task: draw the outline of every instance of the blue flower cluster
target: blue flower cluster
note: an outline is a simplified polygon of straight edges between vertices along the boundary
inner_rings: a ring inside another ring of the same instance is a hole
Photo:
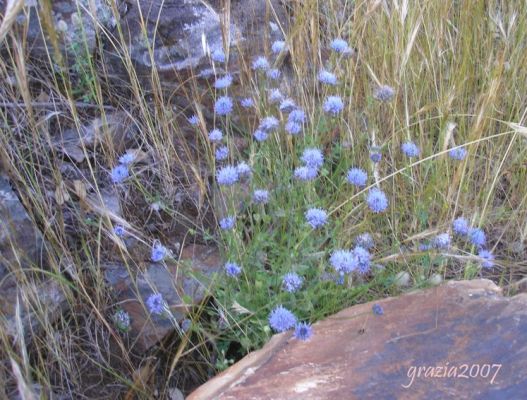
[[[466,240],[478,249],[478,256],[481,260],[481,263],[484,268],[492,268],[494,265],[494,256],[490,250],[486,249],[487,240],[486,235],[483,229],[476,227],[471,227],[467,219],[463,217],[457,217],[452,224],[452,229],[455,235]]]

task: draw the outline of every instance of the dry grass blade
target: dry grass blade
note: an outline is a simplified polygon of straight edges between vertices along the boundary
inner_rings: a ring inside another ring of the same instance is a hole
[[[16,21],[17,16],[20,11],[23,7],[25,2],[24,0],[8,0],[6,10],[4,17],[0,26],[0,43],[2,43],[5,37],[10,30],[12,26]]]
[[[16,380],[20,398],[22,400],[37,400],[37,396],[33,392],[28,385],[23,376],[20,368],[16,361],[10,358],[13,374]]]

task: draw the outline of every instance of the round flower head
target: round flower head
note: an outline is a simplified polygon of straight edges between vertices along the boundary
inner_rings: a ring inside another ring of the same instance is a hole
[[[158,294],[151,294],[148,298],[146,302],[147,307],[150,313],[153,314],[161,315],[165,311],[166,305],[165,301],[160,293],[156,293]]]
[[[469,239],[472,244],[478,247],[481,247],[485,245],[486,241],[486,236],[483,230],[479,228],[471,228],[468,233]]]
[[[307,223],[314,229],[318,228],[326,224],[327,220],[327,213],[325,210],[318,208],[310,208],[310,209],[306,211],[305,216]]]
[[[228,186],[234,185],[239,179],[239,175],[236,167],[232,166],[225,166],[217,171],[217,180],[218,184]]]
[[[231,262],[227,262],[224,267],[226,274],[231,277],[236,277],[240,275],[242,269],[241,268],[238,264]]]
[[[114,228],[114,232],[116,236],[120,237],[124,237],[126,233],[126,232],[125,228],[121,225],[116,225]]]
[[[222,218],[219,222],[220,228],[223,230],[230,230],[234,228],[236,220],[234,216],[228,216],[224,218]]]
[[[372,308],[373,313],[376,315],[380,316],[384,314],[383,307],[378,304],[374,304]]]
[[[278,40],[274,42],[271,47],[272,52],[276,54],[276,53],[280,53],[281,51],[285,49],[286,45],[284,41],[280,41]]]
[[[368,250],[374,247],[374,241],[372,235],[368,233],[363,233],[355,238],[355,242],[356,246],[359,246],[367,250]]]
[[[267,78],[273,80],[277,80],[280,78],[281,74],[280,70],[278,69],[268,69],[266,73]]]
[[[284,290],[290,293],[296,292],[299,288],[300,289],[303,283],[303,279],[297,274],[293,272],[291,272],[286,274],[283,278],[283,284]]]
[[[469,226],[468,222],[465,218],[461,217],[459,217],[453,221],[453,229],[454,233],[460,236],[465,236],[468,234],[469,230]]]
[[[451,241],[450,235],[447,233],[443,233],[438,235],[432,240],[432,246],[437,249],[447,249],[450,247]]]
[[[259,129],[258,129],[253,133],[253,137],[259,142],[262,142],[266,140],[268,138],[268,134],[266,131]]]
[[[238,172],[239,177],[250,177],[252,173],[251,167],[245,162],[243,161],[237,164],[236,168],[237,174]]]
[[[318,75],[318,79],[321,83],[329,85],[337,85],[337,77],[332,73],[326,70],[321,70]]]
[[[347,178],[348,182],[353,185],[358,187],[362,187],[366,186],[367,180],[368,177],[366,172],[362,169],[358,168],[352,168],[348,171]]]
[[[383,85],[376,88],[373,95],[376,100],[384,102],[388,102],[392,100],[395,95],[395,91],[392,87],[385,85]]]
[[[124,332],[127,332],[130,328],[130,315],[125,311],[121,309],[122,310],[119,310],[114,314],[113,319],[118,329]]]
[[[358,263],[356,257],[354,253],[346,250],[338,249],[333,252],[330,257],[330,263],[334,270],[338,273],[342,275],[351,273],[358,267]]]
[[[289,122],[286,123],[285,128],[286,132],[291,135],[294,136],[298,135],[302,130],[302,125],[298,123],[289,121]]]
[[[285,308],[281,304],[272,310],[269,316],[269,324],[272,329],[276,332],[283,332],[288,330],[295,326],[296,322],[296,318],[292,312]]]
[[[273,116],[269,116],[262,119],[260,122],[258,129],[261,130],[268,132],[272,131],[278,128],[279,127],[279,123],[278,119]]]
[[[433,247],[428,243],[420,243],[418,247],[419,251],[428,251]]]
[[[229,154],[229,150],[227,146],[221,146],[223,147],[218,147],[215,152],[215,156],[217,161],[221,161],[226,160]]]
[[[308,148],[306,149],[305,149],[301,157],[301,159],[307,167],[318,169],[322,166],[324,161],[324,157],[320,149],[314,148]]]
[[[258,204],[264,204],[268,203],[269,199],[269,192],[266,190],[258,189],[254,191],[253,196],[253,201]]]
[[[275,89],[277,88],[270,90],[268,98],[270,103],[272,104],[281,102],[283,100],[283,96],[279,89]]]
[[[222,96],[216,101],[214,109],[215,113],[221,116],[227,115],[231,113],[233,109],[233,103],[231,98],[227,96]]]
[[[110,175],[111,178],[113,183],[120,183],[124,181],[129,175],[128,167],[124,165],[120,164],[112,169]]]
[[[240,101],[240,105],[244,108],[250,108],[254,106],[254,102],[252,98],[245,98]]]
[[[302,166],[295,169],[294,173],[294,177],[299,180],[305,181],[309,181],[314,179],[317,177],[318,171],[316,168],[314,168],[306,166]]]
[[[153,245],[151,252],[151,261],[154,262],[159,262],[163,260],[167,255],[168,251],[166,247],[157,242]]]
[[[368,272],[370,268],[370,253],[364,248],[360,246],[357,246],[353,251],[355,257],[357,262],[357,268],[358,272],[364,274]]]
[[[301,322],[296,324],[295,328],[294,337],[298,340],[304,341],[308,341],[312,336],[313,332],[312,333],[312,328],[310,324],[303,322]]]
[[[466,149],[462,147],[457,147],[459,148],[454,148],[449,151],[449,157],[455,160],[459,160],[460,161],[465,159],[467,154],[467,153]]]
[[[294,122],[300,124],[306,123],[305,122],[306,118],[306,114],[305,113],[302,109],[296,109],[291,111],[288,117],[288,122]]]
[[[370,160],[375,163],[379,163],[381,161],[382,157],[382,153],[378,152],[371,152],[370,155]]]
[[[410,141],[406,141],[408,142],[403,143],[401,147],[402,152],[408,157],[411,158],[418,157],[420,153],[420,150],[416,144]]]
[[[187,119],[191,126],[197,126],[199,123],[199,117],[198,119],[197,115],[193,115]]]
[[[287,99],[282,100],[279,107],[280,111],[285,112],[291,111],[292,110],[296,108],[296,104],[295,103],[291,98],[287,98]]]
[[[268,69],[269,69],[269,63],[267,59],[263,56],[259,56],[253,61],[252,65],[252,69],[255,70],[260,70],[264,71]]]
[[[482,266],[485,268],[492,268],[494,265],[494,260],[495,258],[493,254],[488,250],[483,249],[479,251],[478,255],[482,260]]]
[[[210,141],[213,142],[219,142],[222,140],[223,136],[222,131],[218,129],[214,129],[210,131],[208,136]]]
[[[217,89],[223,89],[227,88],[232,84],[233,80],[232,76],[229,74],[228,74],[223,77],[216,80],[214,87]]]
[[[134,162],[136,158],[136,154],[133,152],[128,152],[124,154],[119,158],[119,162],[124,165],[128,165],[133,163]]]
[[[339,96],[328,96],[325,101],[323,105],[323,110],[327,113],[331,114],[335,116],[340,113],[343,109],[344,108],[344,104],[342,100]]]
[[[369,192],[367,198],[367,202],[369,207],[374,213],[378,213],[382,212],[386,210],[388,206],[388,200],[384,192],[377,188],[372,188]]]
[[[225,54],[222,49],[217,49],[213,51],[211,55],[212,60],[219,63],[223,63],[226,61],[226,57]]]
[[[347,42],[342,39],[338,38],[335,38],[330,44],[330,46],[332,50],[338,53],[344,53],[349,51],[349,47]]]

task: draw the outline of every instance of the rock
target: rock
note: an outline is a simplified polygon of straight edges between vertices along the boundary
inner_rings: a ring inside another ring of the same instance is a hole
[[[187,400],[214,399],[441,399],[449,398],[494,399],[521,399],[527,392],[527,295],[523,294],[510,298],[503,297],[499,288],[490,280],[449,282],[440,286],[378,301],[384,311],[383,315],[373,315],[371,303],[361,304],[344,310],[314,325],[314,334],[309,342],[302,342],[292,338],[291,332],[275,335],[263,349],[252,353],[192,393]]]
[[[394,283],[398,286],[401,287],[408,287],[412,284],[410,282],[411,278],[409,273],[405,271],[401,271],[396,275]]]
[[[212,274],[218,271],[222,264],[218,249],[200,245],[188,245],[182,251],[180,261],[176,264],[170,263],[164,264],[156,263],[150,264],[145,271],[138,274],[134,282],[125,266],[120,264],[107,265],[105,273],[106,280],[115,292],[118,305],[129,314],[131,321],[130,334],[135,341],[134,348],[140,351],[146,351],[168,334],[176,329],[174,320],[180,323],[191,309],[203,301]],[[148,297],[154,293],[160,293],[174,316],[173,320],[164,316],[154,315],[150,316],[144,305]]]

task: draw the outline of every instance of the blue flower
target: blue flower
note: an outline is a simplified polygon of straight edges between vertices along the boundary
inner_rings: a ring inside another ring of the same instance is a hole
[[[393,98],[395,94],[395,90],[391,87],[386,85],[382,85],[378,87],[377,87],[373,95],[376,100],[384,102],[388,102],[393,99]]]
[[[268,98],[270,103],[274,104],[275,103],[281,102],[283,98],[283,96],[279,89],[274,88],[276,89],[271,89]]]
[[[226,57],[225,54],[222,49],[217,49],[213,51],[211,55],[212,60],[219,63],[223,63],[226,61]]]
[[[253,133],[253,137],[259,142],[262,142],[266,140],[268,138],[268,134],[266,131],[259,129],[258,129]]]
[[[126,232],[125,228],[121,225],[116,225],[113,230],[116,236],[120,237],[124,237],[126,233]]]
[[[283,284],[284,290],[290,293],[296,292],[299,288],[300,289],[303,283],[303,278],[302,278],[297,274],[293,272],[291,272],[286,274],[283,278]]]
[[[266,190],[260,189],[258,189],[254,191],[253,196],[253,201],[258,204],[264,204],[268,203],[269,199],[269,192]]]
[[[322,83],[330,85],[337,85],[337,77],[332,73],[326,70],[321,70],[318,76],[318,80]]]
[[[370,253],[364,248],[360,246],[358,246],[354,248],[353,253],[357,262],[357,266],[358,272],[364,274],[368,272],[370,268]]]
[[[217,114],[222,116],[227,115],[232,112],[233,108],[233,103],[231,98],[227,96],[222,96],[216,101],[214,109],[216,113]]]
[[[216,80],[214,87],[217,89],[223,89],[227,88],[232,84],[233,80],[232,76],[229,74],[228,74],[223,77]]]
[[[486,241],[486,236],[483,230],[479,228],[471,228],[468,233],[469,239],[471,243],[478,247],[481,247],[485,245]]]
[[[350,273],[354,271],[358,266],[357,258],[353,252],[346,250],[339,249],[332,252],[330,259],[330,263],[335,271],[341,275]]]
[[[304,123],[306,119],[306,115],[304,111],[301,109],[296,109],[291,111],[288,117],[288,122],[292,122],[300,124]]]
[[[312,333],[312,328],[310,324],[303,322],[301,322],[296,324],[295,328],[294,337],[298,340],[304,341],[308,341],[312,336],[313,332]]]
[[[301,159],[307,167],[308,167],[316,169],[320,168],[323,164],[324,160],[324,157],[320,149],[314,148],[308,148],[306,149],[305,149],[301,157]]]
[[[229,230],[233,229],[236,221],[236,218],[233,216],[227,216],[219,221],[220,228],[223,230]]]
[[[210,131],[208,136],[210,141],[213,142],[219,142],[222,140],[223,136],[222,131],[218,129],[214,129]]]
[[[127,332],[130,328],[130,324],[131,322],[129,313],[121,309],[114,314],[113,319],[118,329],[124,332]]]
[[[193,115],[187,119],[191,126],[197,126],[199,123],[200,122],[198,116],[194,114],[195,115]]]
[[[376,315],[380,316],[384,314],[383,307],[378,304],[374,304],[372,308],[373,313]]]
[[[368,233],[363,233],[355,238],[355,242],[356,246],[359,246],[367,250],[373,248],[375,244],[372,235]]]
[[[260,70],[264,71],[268,69],[269,69],[269,63],[267,59],[263,56],[259,56],[253,61],[252,65],[252,69],[255,70]]]
[[[287,98],[283,100],[282,100],[279,107],[280,111],[285,112],[291,111],[292,110],[296,108],[296,104],[291,98]]]
[[[450,158],[451,158],[455,160],[460,160],[458,161],[464,160],[467,154],[467,150],[465,148],[461,147],[457,147],[450,150],[448,154],[449,154]]]
[[[302,125],[298,123],[289,121],[285,124],[285,128],[286,132],[293,136],[295,136],[302,132]]]
[[[372,188],[369,192],[367,198],[367,202],[370,209],[375,213],[379,213],[386,210],[388,206],[388,200],[384,192],[377,188]]]
[[[465,236],[468,234],[469,230],[469,226],[468,222],[465,218],[461,217],[459,217],[453,221],[453,229],[454,233],[460,236]]]
[[[344,104],[342,100],[339,96],[328,96],[325,101],[323,105],[323,108],[325,112],[331,114],[335,116],[340,113],[343,109],[344,108]]]
[[[269,323],[272,329],[276,332],[283,332],[288,330],[295,326],[296,322],[297,322],[296,318],[292,312],[285,308],[281,304],[272,310],[269,316]]]
[[[414,142],[408,141],[404,143],[403,143],[401,147],[402,151],[407,157],[411,158],[418,157],[420,153],[420,149],[418,147]]]
[[[111,180],[112,178],[113,183],[120,183],[124,181],[129,175],[129,171],[127,167],[128,166],[122,165],[120,164],[112,169],[110,174]]]
[[[353,185],[358,187],[362,187],[366,186],[368,176],[366,172],[362,169],[358,168],[352,168],[348,171],[347,178],[348,182]]]
[[[447,233],[443,233],[438,235],[432,240],[432,246],[437,249],[447,249],[450,247],[451,241],[450,235]]]
[[[132,152],[128,152],[124,154],[119,158],[119,162],[124,165],[128,165],[134,162],[136,158],[136,153]]]
[[[316,178],[318,173],[318,169],[306,166],[302,166],[295,169],[294,173],[294,177],[299,180],[308,181],[312,180]]]
[[[330,46],[332,50],[338,53],[345,53],[349,51],[349,47],[347,42],[342,39],[338,38],[335,38],[330,44]]]
[[[485,268],[492,268],[494,265],[494,261],[495,257],[494,256],[489,250],[481,249],[478,254],[479,257],[483,260],[481,265]]]
[[[231,262],[227,262],[224,267],[226,274],[231,277],[235,277],[239,276],[242,270],[240,266],[238,264]]]
[[[269,116],[262,119],[259,125],[258,129],[261,130],[268,132],[272,131],[278,128],[279,126],[279,122],[277,118],[273,116]]]
[[[159,262],[163,260],[167,255],[168,251],[166,247],[157,242],[155,242],[152,248],[151,253],[151,261],[154,262]]]
[[[382,153],[375,151],[370,153],[370,160],[375,163],[377,163],[381,161],[382,157]]]
[[[271,47],[272,52],[276,54],[276,53],[280,53],[282,50],[286,48],[286,45],[284,41],[280,41],[278,40],[274,42]]]
[[[239,174],[236,167],[232,166],[225,166],[217,171],[217,180],[218,184],[228,186],[234,185],[239,179]]]
[[[327,213],[325,210],[318,208],[311,208],[305,212],[305,217],[307,221],[307,222],[311,227],[315,229],[320,227],[326,224],[327,220]]]
[[[159,315],[163,314],[166,309],[167,306],[161,294],[157,293],[158,294],[151,294],[148,298],[146,302],[147,307],[151,314],[155,314]]]
[[[252,173],[251,167],[245,162],[243,161],[237,164],[236,168],[237,174],[238,172],[239,177],[250,177]]]
[[[240,101],[241,106],[245,108],[250,108],[254,106],[254,102],[252,98],[245,98]]]
[[[215,154],[216,160],[221,161],[226,160],[229,154],[229,150],[227,146],[221,146],[216,149]]]
[[[280,78],[281,74],[280,70],[278,69],[269,69],[266,73],[267,78],[271,79],[272,80],[277,80]]]

